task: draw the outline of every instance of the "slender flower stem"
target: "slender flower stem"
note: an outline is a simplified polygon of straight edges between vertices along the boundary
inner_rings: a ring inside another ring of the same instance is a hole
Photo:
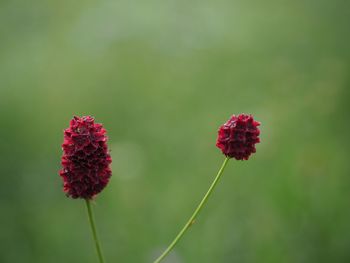
[[[205,195],[196,209],[190,218],[185,225],[172,242],[168,247],[154,262],[154,263],[158,263],[162,261],[167,255],[175,246],[177,243],[182,237],[189,227],[193,224],[196,217],[204,205],[207,201],[213,190],[221,177],[226,166],[228,162],[229,158],[227,157],[224,161],[214,180]]]
[[[95,245],[97,253],[99,260],[100,263],[104,263],[104,261],[100,244],[98,238],[95,223],[94,217],[92,209],[90,200],[89,199],[85,199],[88,213],[89,220],[92,232]]]

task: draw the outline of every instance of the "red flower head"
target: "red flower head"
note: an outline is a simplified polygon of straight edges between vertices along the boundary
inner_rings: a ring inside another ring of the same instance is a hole
[[[94,123],[94,118],[89,116],[79,117],[75,116],[70,123],[70,127],[64,131],[64,141],[62,145],[63,152],[62,161],[62,168],[60,171],[60,176],[62,177],[64,185],[64,192],[69,196],[73,198],[79,198],[90,199],[103,190],[108,183],[111,176],[111,170],[109,166],[112,160],[108,150],[106,142],[107,142],[106,131],[101,124]]]
[[[255,144],[260,142],[259,135],[261,131],[257,127],[261,124],[253,119],[252,115],[241,114],[237,116],[233,115],[226,123],[221,126],[218,132],[218,137],[217,141],[216,146],[221,149],[223,153],[228,157],[233,158],[233,157],[238,160],[248,160],[250,155],[256,152]]]

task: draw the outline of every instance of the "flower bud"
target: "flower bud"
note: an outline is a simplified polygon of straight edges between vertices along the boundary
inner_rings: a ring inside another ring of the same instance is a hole
[[[94,118],[89,116],[79,117],[75,117],[71,120],[69,128],[64,131],[64,141],[62,145],[63,152],[62,161],[62,168],[59,173],[63,181],[63,187],[66,195],[75,198],[91,199],[105,188],[109,181],[111,174],[110,164],[112,160],[107,147],[107,140],[106,131],[101,124],[94,123]]]
[[[248,160],[250,155],[256,152],[255,144],[260,142],[259,135],[261,131],[257,127],[261,124],[253,119],[252,115],[242,114],[237,116],[233,115],[228,121],[219,128],[217,141],[216,146],[221,149],[223,154],[230,158],[234,158],[238,160]]]

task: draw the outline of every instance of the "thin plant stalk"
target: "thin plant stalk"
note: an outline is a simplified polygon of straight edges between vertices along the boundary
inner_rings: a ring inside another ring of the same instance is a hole
[[[94,217],[92,209],[91,202],[89,199],[85,199],[87,208],[88,216],[94,241],[97,253],[99,260],[100,263],[104,263],[105,262],[103,256],[99,240],[97,234]]]
[[[194,212],[185,225],[163,253],[154,261],[154,263],[158,263],[162,261],[169,253],[175,246],[189,228],[194,222],[197,216],[203,207],[206,203],[210,195],[212,194],[213,190],[217,184],[220,179],[227,164],[229,159],[230,158],[226,157],[223,163],[214,180],[203,198],[200,203],[197,207]]]

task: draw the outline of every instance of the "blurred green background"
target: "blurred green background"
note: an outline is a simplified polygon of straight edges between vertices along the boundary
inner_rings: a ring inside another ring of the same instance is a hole
[[[0,0],[0,214],[0,262],[67,262],[97,262],[83,201],[65,198],[59,173],[63,132],[73,115],[92,115],[107,128],[113,163],[113,177],[105,191],[99,195],[94,206],[101,241],[108,262],[151,262],[170,242],[186,221],[212,181],[224,158],[215,145],[218,127],[234,113],[252,113],[262,124],[261,143],[257,147],[257,153],[247,162],[231,161],[214,194],[194,225],[165,262],[241,262],[287,263],[302,262],[350,262],[350,223],[349,132],[350,4],[347,0],[324,1],[309,0],[259,1],[220,0],[214,1],[171,1],[167,0],[135,1],[33,1]]]

